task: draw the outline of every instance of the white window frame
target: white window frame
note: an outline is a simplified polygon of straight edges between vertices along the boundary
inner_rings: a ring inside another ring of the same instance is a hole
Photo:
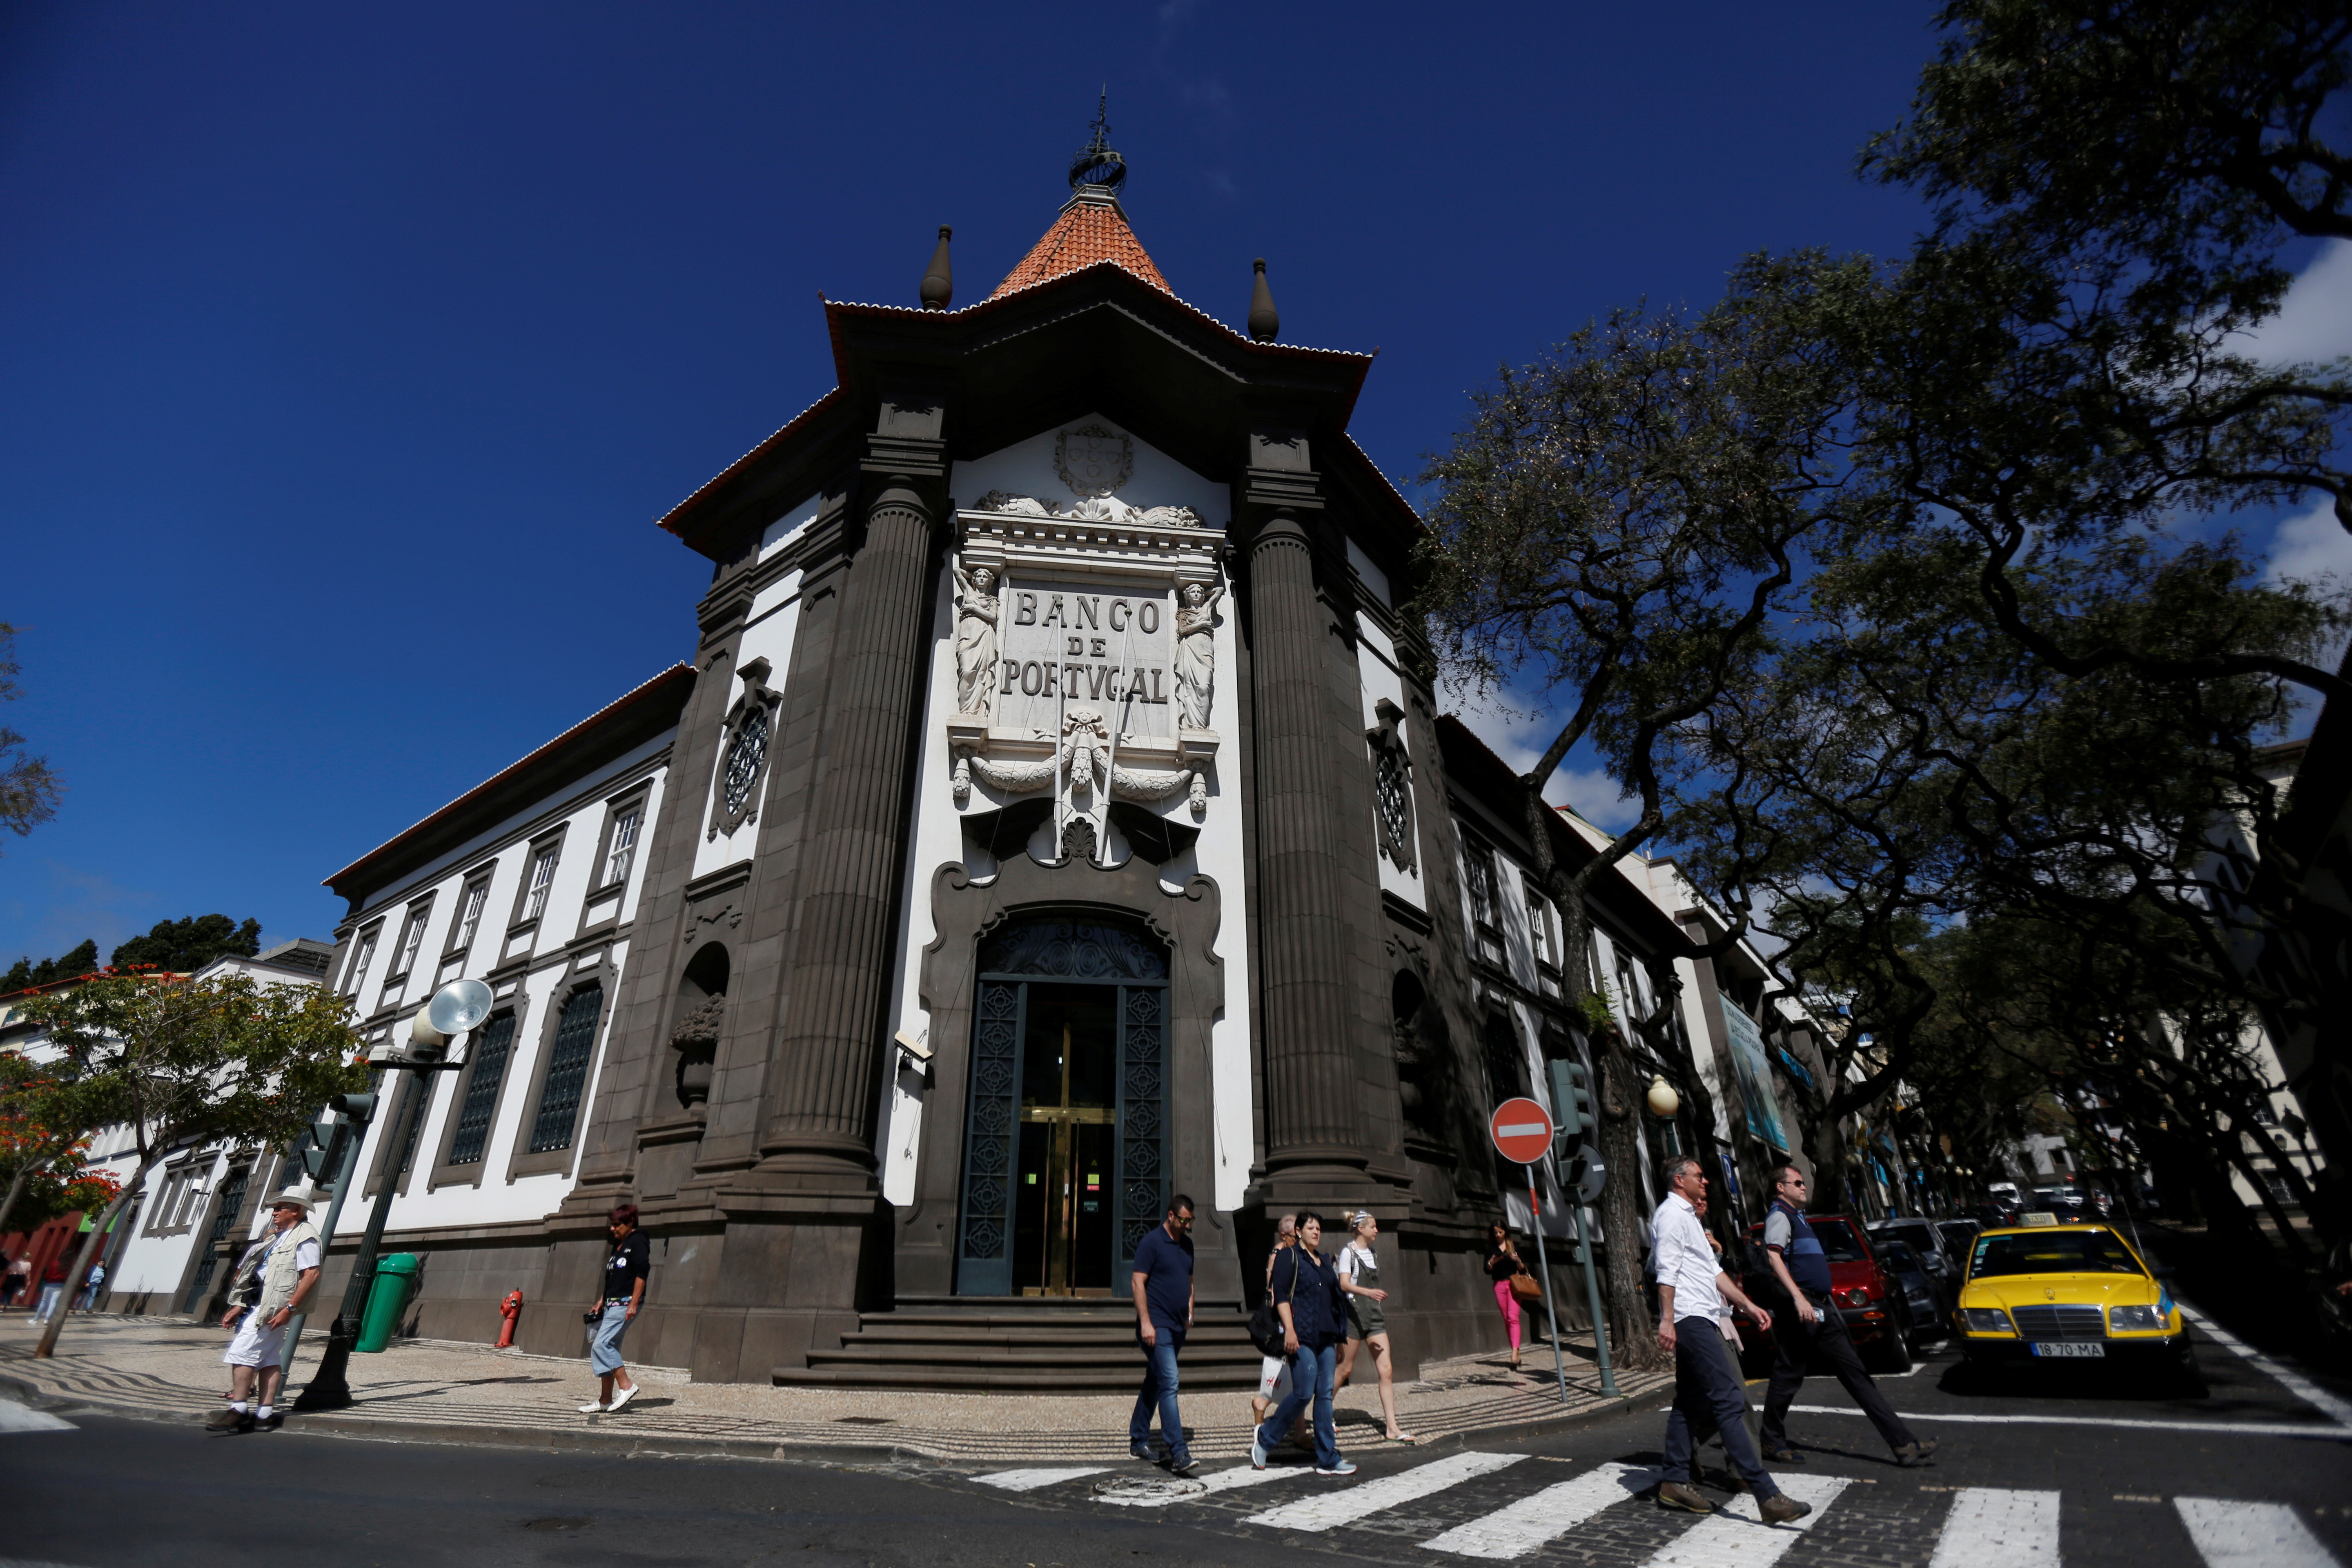
[[[562,845],[559,838],[535,849],[526,877],[523,909],[516,923],[522,924],[536,921],[544,915],[560,863]]]

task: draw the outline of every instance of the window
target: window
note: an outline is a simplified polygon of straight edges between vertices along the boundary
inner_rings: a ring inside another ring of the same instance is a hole
[[[360,935],[343,988],[347,994],[356,995],[372,963],[381,928],[380,924],[369,928]]]
[[[493,1016],[484,1026],[478,1036],[446,1163],[452,1165],[476,1164],[484,1159],[489,1129],[508,1065],[517,1025],[516,1015],[510,1011]]]
[[[730,819],[741,819],[750,809],[752,790],[759,780],[766,760],[770,733],[769,716],[763,708],[747,715],[739,727],[726,758],[723,776],[722,799],[724,812]]]
[[[422,944],[425,927],[432,908],[433,900],[430,897],[410,907],[398,956],[393,971],[393,977],[404,977],[410,973]]]
[[[602,1000],[601,985],[592,984],[572,993],[556,1027],[528,1151],[536,1153],[568,1148],[573,1141],[575,1122],[595,1037]]]
[[[1465,864],[1474,918],[1482,924],[1492,925],[1495,920],[1492,867],[1488,850],[1473,841],[1465,841]]]
[[[1531,887],[1524,891],[1532,951],[1538,965],[1557,967],[1558,959],[1552,944],[1549,921],[1550,912],[1548,901]]]
[[[197,1268],[181,1309],[183,1312],[197,1312],[208,1292],[219,1260],[219,1251],[242,1207],[248,1184],[250,1167],[239,1166],[232,1169],[223,1189],[199,1257]]]
[[[541,849],[532,862],[524,905],[517,923],[538,920],[544,911],[561,853],[560,843]]]
[[[604,874],[600,886],[606,887],[617,886],[625,881],[630,869],[644,808],[642,801],[632,803],[622,808],[612,822],[605,860]]]
[[[486,874],[467,885],[463,893],[459,918],[453,927],[449,954],[462,957],[468,953],[485,906],[490,880]]]

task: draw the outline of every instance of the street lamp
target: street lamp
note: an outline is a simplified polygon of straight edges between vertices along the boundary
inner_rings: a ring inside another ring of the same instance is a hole
[[[348,1358],[356,1341],[392,1200],[399,1184],[399,1155],[392,1154],[366,1230],[354,1258],[341,1310],[331,1325],[329,1341],[320,1366],[291,1407],[298,1412],[343,1408],[354,1403],[347,1381]],[[447,1041],[478,1026],[488,1014],[495,999],[489,987],[478,980],[460,979],[442,986],[411,1022],[409,1047],[404,1053],[387,1047],[370,1055],[382,1068],[423,1073],[453,1069],[464,1064],[448,1057]],[[413,1091],[387,1131],[386,1151],[404,1151],[428,1096]],[[356,1176],[356,1160],[350,1170]]]
[[[1653,1082],[1646,1093],[1646,1103],[1652,1113],[1662,1119],[1672,1119],[1679,1110],[1679,1099],[1675,1090],[1662,1075],[1654,1074]]]

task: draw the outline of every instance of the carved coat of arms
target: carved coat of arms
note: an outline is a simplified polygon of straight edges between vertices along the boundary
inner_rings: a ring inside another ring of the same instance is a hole
[[[1096,424],[1061,432],[1055,446],[1055,468],[1059,476],[1077,496],[1091,498],[1110,496],[1129,481],[1133,473],[1133,452],[1130,438]]]

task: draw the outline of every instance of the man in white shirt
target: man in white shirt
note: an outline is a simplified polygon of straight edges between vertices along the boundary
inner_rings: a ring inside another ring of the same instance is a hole
[[[1660,1300],[1659,1343],[1675,1356],[1676,1391],[1668,1420],[1659,1506],[1707,1514],[1715,1506],[1693,1487],[1696,1430],[1710,1425],[1720,1431],[1727,1452],[1745,1479],[1765,1522],[1775,1525],[1809,1515],[1811,1506],[1790,1498],[1778,1489],[1747,1432],[1745,1390],[1722,1351],[1718,1321],[1727,1300],[1769,1331],[1771,1315],[1749,1300],[1722,1269],[1697,1214],[1707,1185],[1697,1160],[1683,1155],[1667,1161],[1664,1173],[1670,1193],[1653,1216],[1654,1260]]]

